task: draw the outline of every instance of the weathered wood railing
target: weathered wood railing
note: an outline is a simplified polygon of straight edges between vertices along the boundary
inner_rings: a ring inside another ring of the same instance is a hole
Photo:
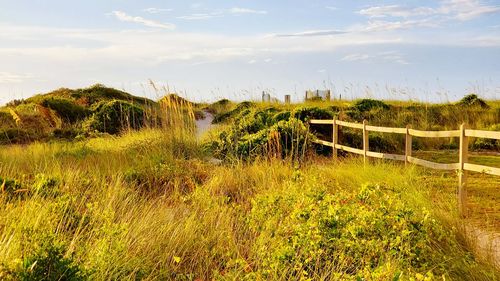
[[[461,125],[459,130],[443,131],[424,131],[411,129],[408,125],[406,128],[398,128],[374,126],[369,125],[366,120],[361,123],[354,123],[335,119],[331,120],[310,120],[309,124],[329,125],[333,125],[333,131],[332,142],[321,140],[315,140],[316,143],[327,146],[332,147],[333,151],[333,156],[336,160],[338,153],[338,149],[357,154],[362,155],[366,164],[368,157],[403,161],[407,164],[411,163],[429,168],[443,170],[457,170],[459,175],[458,196],[460,214],[465,214],[467,191],[466,187],[467,171],[483,173],[498,176],[500,176],[500,168],[486,166],[468,163],[468,155],[469,137],[486,138],[500,140],[500,131],[494,131],[472,130],[466,128],[465,124]],[[435,138],[456,137],[460,138],[459,154],[459,162],[447,164],[433,162],[417,158],[412,156],[412,137]],[[369,132],[392,133],[405,135],[405,155],[374,152],[369,150]],[[345,127],[363,130],[363,149],[353,148],[339,143],[339,127]]]

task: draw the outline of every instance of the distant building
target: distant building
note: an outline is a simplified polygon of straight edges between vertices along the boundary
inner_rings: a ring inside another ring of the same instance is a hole
[[[329,90],[307,90],[306,93],[305,98],[306,102],[308,100],[314,100],[318,99],[326,101],[330,101],[331,97],[331,91]]]
[[[291,102],[291,95],[285,95],[285,104],[290,104]]]

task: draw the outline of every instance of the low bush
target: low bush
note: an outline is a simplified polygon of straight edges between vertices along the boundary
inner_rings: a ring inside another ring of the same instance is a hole
[[[479,150],[487,150],[500,151],[500,140],[485,138],[476,138],[472,145],[472,149]],[[500,131],[500,124],[496,124],[491,126],[487,128],[487,130],[494,131]]]
[[[458,103],[458,105],[463,106],[472,107],[489,108],[488,104],[483,100],[479,98],[476,94],[470,94],[462,98]]]
[[[238,116],[242,116],[242,112],[248,112],[247,110],[254,107],[255,103],[247,101],[238,104],[235,109],[226,112],[226,111],[220,113],[216,115],[215,116],[212,123],[216,124],[225,122],[229,120],[231,120]]]
[[[12,199],[21,197],[25,195],[26,195],[26,193],[27,189],[23,189],[21,183],[14,179],[12,179],[4,178],[0,177],[0,192],[2,196],[6,196],[7,199]]]
[[[66,247],[55,239],[52,235],[42,235],[32,232],[26,237],[31,243],[26,243],[27,249],[24,257],[20,263],[13,268],[0,269],[0,277],[9,280],[66,280],[71,281],[88,280],[88,273],[82,266],[78,264],[70,257],[66,257]]]
[[[42,105],[53,110],[64,120],[68,121],[69,123],[73,123],[79,120],[86,118],[90,113],[90,111],[84,107],[75,103],[75,102],[68,99],[51,97],[43,100],[41,104]]]
[[[351,109],[354,110],[361,112],[365,112],[370,111],[375,109],[379,109],[386,110],[390,109],[390,106],[382,101],[371,99],[363,99],[355,102]]]
[[[32,187],[32,192],[37,195],[45,198],[56,197],[60,194],[59,186],[60,180],[54,177],[49,176],[42,174],[38,174],[35,176],[35,180]]]
[[[438,250],[435,245],[440,243],[444,247],[458,247],[452,231],[444,228],[425,210],[415,209],[400,199],[402,190],[396,187],[367,183],[354,190],[337,189],[333,193],[313,178],[304,179],[299,175],[292,179],[286,190],[273,190],[257,196],[254,201],[249,219],[249,226],[258,234],[253,250],[259,263],[256,271],[257,279],[273,279],[279,276],[282,280],[301,279],[383,280],[423,280],[423,276],[431,279],[435,276],[446,275],[449,268],[443,263],[442,256],[447,255],[446,250]]]
[[[293,110],[292,114],[291,112],[291,117],[295,118],[303,122],[307,122],[311,119],[332,119],[334,116],[333,112],[329,110],[320,108],[318,107],[309,107],[305,106],[307,107],[299,107]]]
[[[21,144],[29,142],[32,138],[36,138],[36,135],[25,130],[18,128],[8,128],[6,129],[0,129],[0,145],[15,144]]]
[[[110,102],[104,102],[96,106],[96,111],[90,119],[86,121],[85,127],[90,130],[94,130],[111,134],[116,134],[125,129],[140,129],[144,124],[144,112],[142,108],[127,102],[115,100]]]

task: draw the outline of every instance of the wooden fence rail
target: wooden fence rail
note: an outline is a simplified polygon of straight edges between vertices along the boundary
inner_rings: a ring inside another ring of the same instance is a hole
[[[486,166],[468,163],[468,155],[469,137],[486,138],[500,140],[500,131],[468,130],[464,124],[461,125],[459,130],[443,131],[424,131],[411,129],[408,125],[406,128],[400,128],[373,126],[369,125],[366,120],[361,123],[353,123],[335,119],[331,120],[310,120],[309,124],[326,125],[333,125],[333,131],[332,142],[321,140],[316,140],[313,142],[333,148],[333,156],[336,160],[339,149],[356,154],[363,155],[364,162],[366,163],[369,157],[394,160],[403,161],[407,164],[411,163],[429,168],[443,170],[457,170],[459,175],[458,196],[459,210],[462,215],[465,215],[466,201],[466,180],[468,171],[500,176],[500,168]],[[417,158],[412,156],[412,137],[437,138],[441,138],[456,137],[460,138],[459,157],[459,162],[446,164],[433,162]],[[392,133],[405,135],[405,155],[374,152],[369,150],[369,132]],[[354,129],[361,129],[363,132],[363,149],[353,148],[339,143],[339,127],[346,127]]]

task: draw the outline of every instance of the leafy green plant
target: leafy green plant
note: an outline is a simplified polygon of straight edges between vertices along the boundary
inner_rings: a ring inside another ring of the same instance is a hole
[[[48,197],[55,197],[59,195],[60,193],[59,186],[60,180],[54,177],[51,177],[44,174],[38,174],[35,176],[35,180],[32,187],[32,191],[39,196],[47,198]]]
[[[27,190],[22,187],[21,183],[16,180],[12,179],[4,178],[0,177],[0,190],[1,194],[7,196],[8,199],[17,198],[26,194]]]
[[[66,247],[49,235],[45,235],[37,239],[36,245],[31,245],[27,255],[23,258],[22,263],[12,270],[10,270],[10,276],[18,280],[66,280],[70,281],[87,280],[88,273],[70,257],[65,256]],[[29,239],[32,240],[33,236]]]
[[[255,251],[261,264],[258,274],[261,278],[272,278],[277,275],[288,278],[309,278],[321,272],[328,272],[328,276],[337,279],[352,280],[391,279],[402,274],[408,277],[419,275],[443,274],[445,269],[428,266],[439,259],[440,254],[434,250],[430,239],[436,239],[445,243],[453,243],[451,233],[447,231],[432,218],[428,212],[413,209],[397,198],[400,191],[392,187],[366,183],[357,190],[338,190],[332,193],[320,185],[315,185],[314,179],[304,182],[300,178],[291,183],[286,192],[274,191],[257,196],[252,208],[249,223],[258,236],[255,246]]]
[[[127,128],[138,129],[144,125],[144,111],[140,107],[124,101],[114,100],[116,101],[105,102],[100,104],[96,107],[96,111],[93,115],[87,122],[85,126],[89,129],[112,134],[116,134]]]
[[[355,102],[351,108],[357,111],[361,112],[365,112],[377,109],[387,110],[391,107],[382,101],[371,99],[363,99]]]
[[[484,108],[489,108],[488,104],[483,100],[479,98],[476,94],[469,94],[462,98],[458,103],[458,105],[463,106],[477,107]]]
[[[476,138],[472,145],[472,148],[478,150],[487,150],[500,151],[500,140],[484,138]],[[500,124],[496,124],[491,126],[487,128],[487,130],[496,131],[500,131]]]
[[[83,119],[89,115],[90,111],[84,107],[75,103],[75,102],[68,99],[62,98],[50,97],[43,100],[41,104],[42,105],[53,110],[62,118],[72,123]]]

